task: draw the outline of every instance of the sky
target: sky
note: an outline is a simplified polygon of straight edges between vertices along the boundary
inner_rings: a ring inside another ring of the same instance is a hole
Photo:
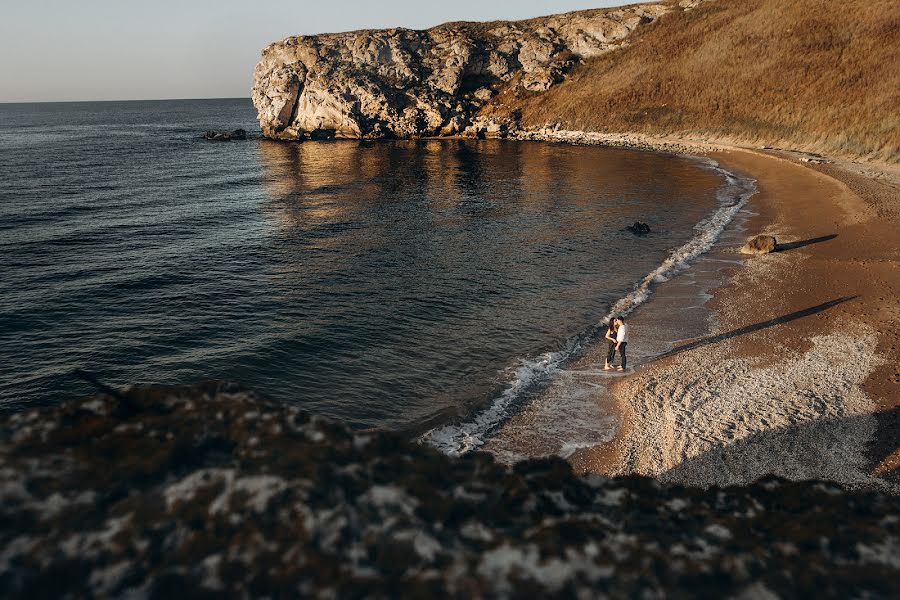
[[[259,2],[227,0],[3,0],[0,25],[0,102],[249,97],[254,67],[264,46],[288,36],[371,28],[400,27],[422,29],[448,21],[471,20],[519,19],[561,12],[625,4],[626,0],[448,0],[439,2],[404,0],[324,0],[320,2],[277,0]]]

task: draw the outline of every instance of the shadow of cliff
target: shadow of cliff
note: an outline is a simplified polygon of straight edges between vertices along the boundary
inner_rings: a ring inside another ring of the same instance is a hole
[[[843,303],[851,301],[860,296],[845,296],[797,311],[785,314],[775,318],[738,328],[730,331],[704,337],[672,349],[647,360],[645,364],[652,363],[668,357],[704,346],[716,343],[743,335],[761,330],[821,312]]]
[[[776,244],[775,252],[781,252],[801,248],[810,245],[831,240],[836,238],[838,234],[831,234],[825,236],[781,244]]]
[[[896,486],[900,485],[900,467],[883,467],[884,460],[900,448],[900,439],[886,437],[900,425],[900,407],[883,411],[846,417],[820,419],[796,425],[771,429],[731,442],[718,443],[704,453],[680,463],[660,475],[661,480],[682,485],[696,485],[707,487],[709,481],[718,486],[743,484],[772,474],[791,479],[822,479],[827,480],[856,479],[852,473],[856,468],[844,445],[848,440],[872,433],[866,454],[867,464],[863,466],[863,472],[870,474],[878,468],[878,477]],[[865,485],[861,477],[858,484]]]

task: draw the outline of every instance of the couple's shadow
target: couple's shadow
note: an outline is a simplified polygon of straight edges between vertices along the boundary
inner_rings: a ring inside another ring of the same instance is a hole
[[[831,234],[829,235],[798,241],[781,244],[776,244],[774,252],[781,252],[801,248],[810,245],[831,240],[836,238],[838,234]]]
[[[845,481],[848,476],[862,486],[871,488],[876,480],[869,475],[875,475],[893,484],[895,493],[900,487],[900,461],[892,460],[900,448],[900,408],[896,407],[877,412],[843,417],[826,418],[760,432],[732,442],[721,442],[698,456],[685,460],[659,476],[662,481],[682,485],[708,487],[711,482],[719,486],[744,484],[770,474],[792,479],[815,479]],[[865,452],[872,471],[868,474],[855,461],[854,455],[857,450]],[[867,449],[847,448],[856,440],[862,441],[869,440]]]
[[[900,461],[887,460],[900,450],[900,408],[894,407],[873,413],[844,417],[826,418],[757,433],[733,442],[721,442],[707,452],[678,464],[662,475],[661,479],[690,484],[695,473],[723,473],[723,484],[736,474],[755,474],[751,480],[767,474],[790,476],[807,471],[826,478],[829,471],[841,463],[841,443],[846,439],[870,437],[868,455],[879,476],[886,476],[896,484],[900,484]],[[845,296],[757,323],[697,339],[649,359],[645,364],[705,346],[816,314],[858,298],[858,296]],[[777,449],[777,460],[773,461],[773,449]],[[797,244],[805,245],[812,242],[808,240]],[[834,478],[839,478],[842,474],[835,472]]]
[[[644,364],[649,364],[669,357],[701,347],[716,343],[785,323],[821,312],[841,304],[854,300],[860,296],[846,296],[826,302],[764,321],[738,328],[725,332],[700,338],[677,347],[646,360]]]

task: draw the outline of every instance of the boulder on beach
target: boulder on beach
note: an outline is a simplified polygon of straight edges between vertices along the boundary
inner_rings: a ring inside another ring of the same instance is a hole
[[[635,223],[626,227],[627,230],[630,231],[636,235],[644,235],[650,233],[650,228],[648,224],[642,222],[636,221]]]
[[[777,244],[776,237],[765,235],[758,235],[747,242],[740,250],[741,253],[753,255],[766,254],[775,251]]]

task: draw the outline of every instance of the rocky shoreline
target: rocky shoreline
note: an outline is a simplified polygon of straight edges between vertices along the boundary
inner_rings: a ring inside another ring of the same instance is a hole
[[[757,151],[728,144],[625,133],[580,132],[548,127],[510,133],[512,139],[590,145],[715,158],[724,168],[756,178],[763,173],[762,196],[752,200],[753,211],[763,211],[751,220],[750,229],[775,243],[775,236],[787,235],[768,257],[758,257],[736,270],[716,293],[706,337],[682,342],[630,379],[615,383],[610,390],[624,416],[622,429],[611,443],[579,451],[569,459],[577,471],[622,475],[640,473],[671,482],[701,486],[745,484],[772,472],[794,480],[824,478],[849,486],[900,493],[900,455],[896,448],[896,432],[900,430],[898,378],[887,372],[897,359],[896,335],[888,334],[897,318],[897,302],[883,302],[897,288],[889,273],[897,242],[888,231],[896,220],[895,204],[900,174],[888,165],[841,162],[819,155],[768,147]],[[768,329],[783,318],[788,324],[807,315],[816,313],[818,329],[790,326]],[[843,244],[816,261],[826,247],[814,247],[841,236]],[[834,278],[848,264],[858,264],[865,270]],[[818,218],[796,222],[796,214],[814,209]],[[770,305],[781,304],[788,316],[773,314]],[[764,334],[754,334],[756,322],[769,323]],[[634,325],[640,330],[643,310],[638,309]],[[855,323],[857,335],[845,334],[848,323]],[[846,302],[863,302],[855,310],[840,305]],[[822,262],[820,269],[809,271],[809,263]],[[602,362],[601,356],[587,357],[584,362]],[[780,304],[771,290],[780,290]],[[745,398],[750,389],[756,401]]]
[[[721,150],[722,146],[713,144],[658,137],[634,133],[612,133],[576,131],[546,127],[541,129],[512,131],[509,135],[511,139],[571,144],[576,145],[593,145],[636,150],[690,155],[707,154]]]
[[[579,597],[598,594],[619,597],[678,595],[769,597],[773,595],[888,598],[900,595],[900,513],[895,498],[876,492],[850,492],[834,484],[768,478],[746,486],[706,489],[664,485],[647,477],[577,477],[562,459],[529,460],[507,469],[482,452],[454,460],[384,430],[358,433],[230,385],[210,383],[192,387],[127,389],[53,407],[3,415],[0,482],[0,592],[4,597],[115,596],[146,597],[230,595],[242,597],[294,594],[317,597],[447,596],[452,597]]]

